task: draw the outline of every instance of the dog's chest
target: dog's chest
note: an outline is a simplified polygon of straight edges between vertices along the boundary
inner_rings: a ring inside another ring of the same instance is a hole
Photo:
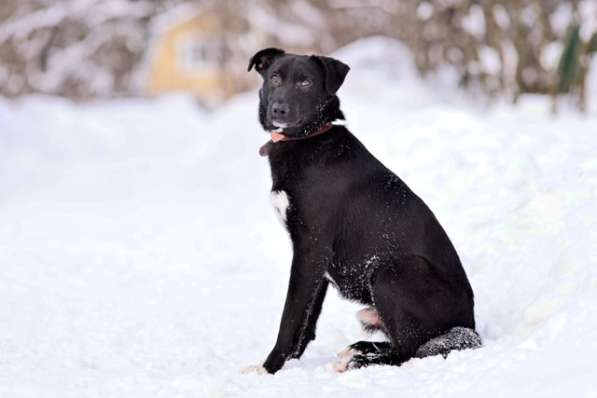
[[[286,226],[287,218],[287,212],[290,206],[290,200],[288,194],[283,190],[273,190],[270,194],[270,200],[275,212],[278,219],[282,225]]]

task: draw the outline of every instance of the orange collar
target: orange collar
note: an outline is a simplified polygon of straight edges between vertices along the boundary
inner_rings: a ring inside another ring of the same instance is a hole
[[[272,139],[259,148],[259,154],[262,156],[268,156],[271,145],[278,142],[293,141],[308,139],[322,134],[328,131],[333,127],[332,123],[328,122],[323,125],[315,132],[306,136],[300,137],[288,137],[284,135],[282,131],[275,131],[270,133]]]

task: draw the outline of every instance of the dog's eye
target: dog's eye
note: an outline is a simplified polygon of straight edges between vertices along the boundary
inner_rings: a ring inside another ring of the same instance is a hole
[[[282,81],[281,77],[277,74],[273,74],[270,79],[273,86],[279,86],[280,85]]]
[[[304,80],[303,80],[298,83],[299,87],[303,88],[307,88],[311,86],[312,82],[310,80],[306,79]]]

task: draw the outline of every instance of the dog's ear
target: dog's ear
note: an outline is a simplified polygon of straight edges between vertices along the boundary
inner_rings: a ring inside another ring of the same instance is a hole
[[[257,72],[263,76],[268,67],[271,65],[276,58],[285,54],[284,50],[279,49],[275,48],[267,48],[259,51],[251,57],[247,70],[250,71],[254,67]]]
[[[342,62],[333,58],[322,56],[311,55],[311,58],[322,67],[325,73],[324,78],[324,82],[326,90],[331,96],[336,93],[343,83],[347,74],[350,69],[350,67]]]

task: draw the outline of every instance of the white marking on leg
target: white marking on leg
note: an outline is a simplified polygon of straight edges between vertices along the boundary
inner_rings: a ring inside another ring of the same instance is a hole
[[[289,199],[287,193],[284,191],[272,191],[270,195],[270,199],[273,206],[275,210],[279,220],[283,226],[286,226],[287,216],[287,211],[290,205]]]
[[[261,365],[252,365],[241,369],[241,373],[243,374],[247,374],[254,373],[260,375],[262,375],[267,374],[267,370]]]
[[[333,366],[334,372],[342,373],[348,370],[348,366],[353,357],[359,352],[349,347],[344,350],[338,354],[339,359]]]

